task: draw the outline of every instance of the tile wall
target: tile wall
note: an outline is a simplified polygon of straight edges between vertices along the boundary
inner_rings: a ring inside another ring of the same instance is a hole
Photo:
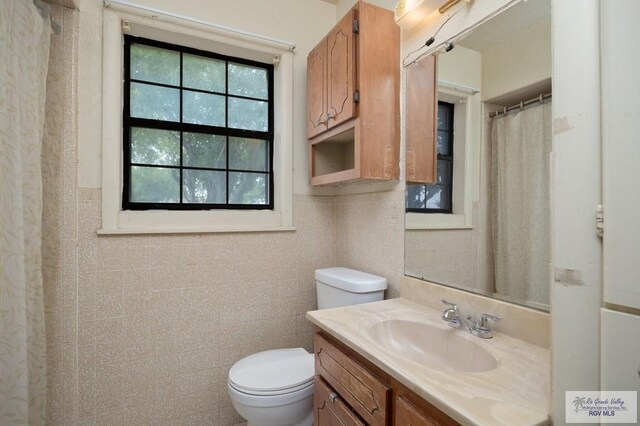
[[[360,270],[386,277],[389,283],[389,288],[386,294],[386,298],[400,297],[400,281],[404,274],[404,185],[400,184],[392,191],[365,194],[337,196],[335,201],[337,218],[336,225],[336,261],[338,265]]]
[[[311,349],[313,329],[303,315],[316,307],[314,269],[336,265],[336,205],[334,197],[294,196],[295,232],[267,233],[118,236],[97,236],[101,218],[101,190],[77,187],[77,162],[76,65],[78,12],[53,5],[53,18],[63,27],[60,35],[53,36],[48,84],[47,119],[43,156],[44,204],[44,231],[43,252],[48,338],[48,425],[162,425],[233,425],[242,421],[232,407],[226,393],[226,375],[231,364],[248,354],[267,349],[300,346]]]
[[[47,340],[47,378],[48,384],[47,423],[52,425],[77,424],[78,367],[77,350],[77,340],[78,284],[79,280],[78,267],[79,258],[85,258],[79,240],[79,212],[76,174],[77,152],[76,133],[76,67],[78,35],[78,11],[52,4],[52,19],[62,27],[60,34],[52,34],[47,85],[46,113],[42,155],[43,203],[43,238],[42,251]]]
[[[406,232],[406,268],[409,275],[440,283],[458,283],[467,288],[478,288],[478,269],[479,265],[477,248],[478,242],[478,232],[474,230],[411,230]]]
[[[80,244],[87,243],[91,255],[78,268],[95,280],[82,282],[78,315],[79,397],[79,424],[206,424],[233,425],[241,420],[232,407],[226,393],[226,378],[229,367],[242,357],[262,350],[301,346],[311,350],[313,329],[304,317],[305,312],[316,308],[313,270],[334,265],[335,233],[325,231],[335,229],[334,204],[332,198],[295,197],[296,232],[280,233],[118,236],[97,236],[101,207],[99,190],[80,190],[79,195],[81,220],[87,227],[79,236]]]

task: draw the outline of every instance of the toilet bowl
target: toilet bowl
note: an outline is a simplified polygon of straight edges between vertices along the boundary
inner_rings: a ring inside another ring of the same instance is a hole
[[[233,405],[240,415],[248,421],[248,426],[312,426],[313,422],[312,410],[314,386],[314,357],[301,347],[292,349],[281,349],[262,352],[249,356],[237,362],[229,371],[228,384],[228,391]]]
[[[272,350],[254,354],[240,360],[230,369],[228,379],[228,392],[234,407],[242,417],[248,421],[248,426],[313,426],[314,356],[302,348]],[[318,308],[323,309],[371,302],[382,300],[388,283],[385,278],[341,267],[320,269],[315,272]]]

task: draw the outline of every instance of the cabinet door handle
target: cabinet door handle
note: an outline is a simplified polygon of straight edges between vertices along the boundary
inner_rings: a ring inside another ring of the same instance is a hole
[[[331,392],[329,395],[329,397],[332,403],[338,398],[338,394],[335,392]]]
[[[335,116],[329,112],[327,114],[327,121],[334,119],[335,119]]]
[[[321,114],[319,118],[315,124],[314,127],[318,127],[321,126],[327,122],[325,121],[323,121],[322,118],[324,114]]]

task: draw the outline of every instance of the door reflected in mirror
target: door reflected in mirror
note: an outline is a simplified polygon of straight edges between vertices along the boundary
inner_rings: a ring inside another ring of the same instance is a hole
[[[550,0],[530,0],[513,6],[473,29],[453,38],[454,49],[430,59],[436,70],[432,85],[415,82],[426,75],[417,68],[407,70],[407,170],[405,257],[405,275],[459,288],[548,311],[550,279],[550,225],[551,77],[551,17]],[[418,86],[426,99],[438,99],[433,120],[417,120],[420,114],[430,113],[426,108],[417,109],[411,99],[422,95],[408,92]],[[421,160],[416,157],[421,140],[430,148],[431,159]],[[421,166],[435,169],[427,179],[411,179],[409,172],[418,177]],[[417,129],[421,124],[434,122],[426,132]],[[431,86],[436,93],[427,93]]]

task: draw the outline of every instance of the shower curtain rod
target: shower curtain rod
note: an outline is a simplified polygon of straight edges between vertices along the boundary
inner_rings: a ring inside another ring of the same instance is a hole
[[[33,0],[33,4],[35,5],[39,12],[42,17],[46,19],[50,18],[51,12],[51,6],[42,0]],[[61,30],[61,26],[56,22],[51,19],[51,28],[55,34],[60,34]]]
[[[510,111],[518,109],[523,109],[528,106],[537,103],[543,103],[543,101],[552,97],[551,92],[546,94],[540,94],[538,97],[530,99],[526,101],[522,101],[518,104],[512,105],[512,106],[497,110],[489,113],[489,118],[495,117],[501,114],[506,115]]]

